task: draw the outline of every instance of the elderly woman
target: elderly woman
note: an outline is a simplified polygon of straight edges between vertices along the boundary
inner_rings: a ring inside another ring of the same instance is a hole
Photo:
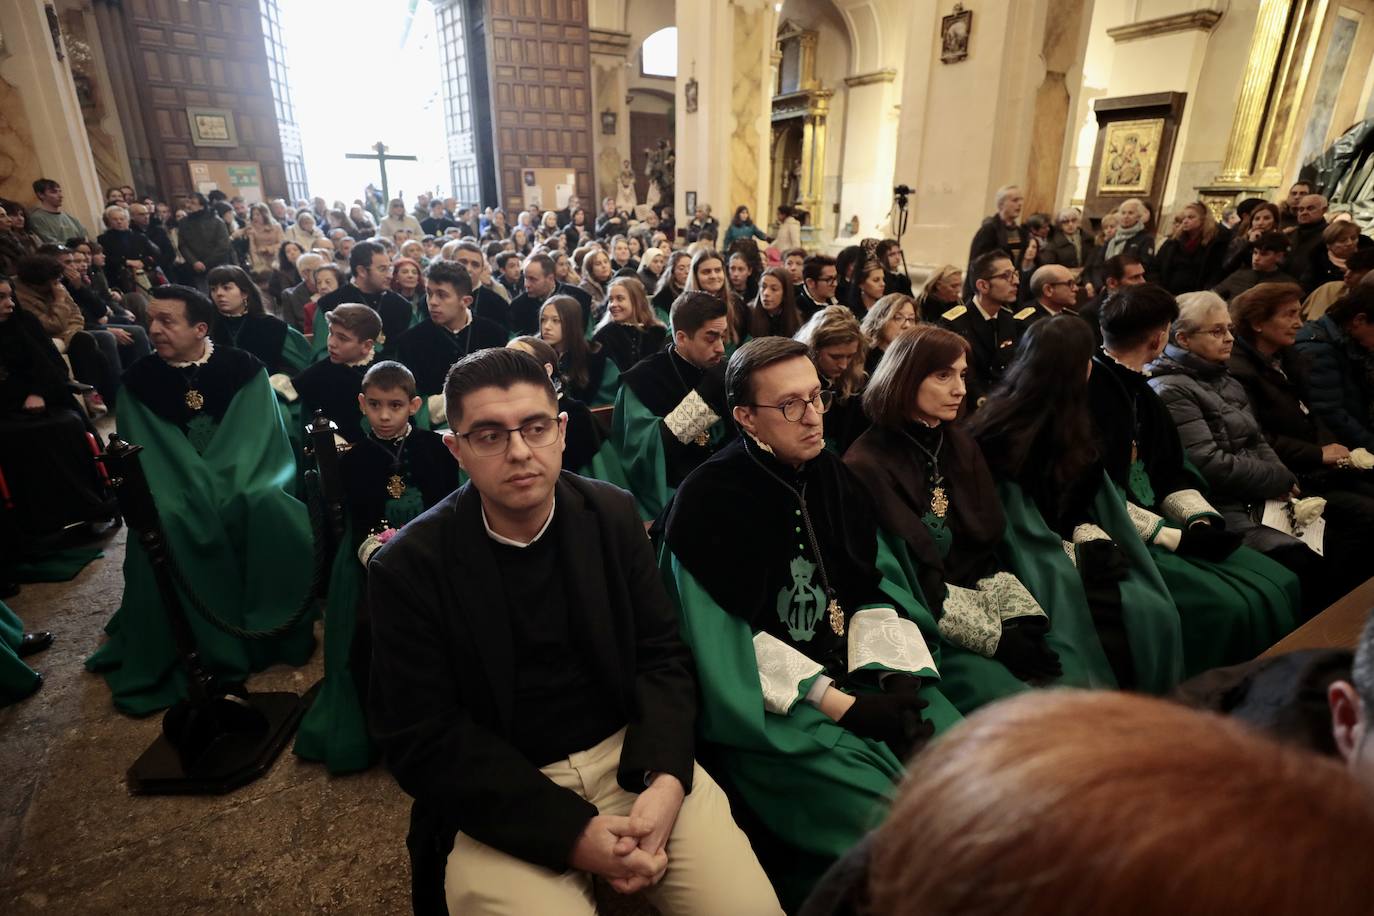
[[[937,323],[941,315],[951,308],[960,304],[960,295],[963,282],[963,271],[954,265],[946,264],[933,270],[927,278],[916,299],[919,320],[928,323]]]
[[[1057,213],[1054,220],[1054,225],[1044,246],[1046,263],[1057,263],[1072,269],[1084,268],[1096,247],[1092,235],[1081,226],[1081,212],[1075,207],[1067,207]]]
[[[867,346],[860,324],[848,307],[836,305],[822,308],[793,336],[807,345],[809,354],[816,367],[823,389],[833,392],[833,403],[827,411],[824,425],[826,442],[836,453],[842,455],[868,426],[868,421],[863,412],[862,394],[867,375],[865,368]]]
[[[1310,406],[1341,443],[1352,449],[1365,448],[1374,451],[1374,424],[1371,420],[1371,406],[1374,402],[1374,329],[1374,287],[1362,284],[1331,306],[1323,316],[1304,325],[1297,334],[1295,348],[1311,360],[1310,381]]]
[[[1291,265],[1291,272],[1298,274],[1305,292],[1309,294],[1324,283],[1343,280],[1346,272],[1346,261],[1358,248],[1370,246],[1371,242],[1363,237],[1358,225],[1348,220],[1332,221],[1322,232],[1322,245],[1314,247],[1309,263],[1304,265],[1297,264]]]
[[[1253,412],[1244,387],[1226,369],[1235,341],[1227,304],[1211,291],[1178,296],[1179,314],[1171,329],[1171,340],[1160,357],[1149,364],[1150,384],[1164,403],[1177,428],[1187,458],[1209,484],[1211,501],[1224,518],[1227,530],[1240,534],[1245,544],[1296,571],[1308,593],[1321,573],[1321,557],[1292,536],[1257,522],[1266,500],[1286,500],[1299,494],[1296,477],[1273,450]],[[1312,609],[1311,594],[1304,594],[1305,606]]]
[[[1019,680],[1044,681],[1063,673],[1057,654],[1047,643],[1048,615],[999,558],[1006,521],[996,487],[979,447],[964,429],[956,424],[965,398],[968,343],[952,331],[926,324],[896,339],[863,395],[864,410],[873,425],[849,448],[843,460],[870,494],[884,532],[903,542],[915,561],[919,584],[949,647],[941,646],[942,689],[962,712],[1022,688]],[[902,300],[910,307],[911,298],[895,294],[883,298]]]
[[[875,372],[885,352],[898,335],[916,326],[919,322],[916,303],[911,297],[900,293],[890,293],[879,299],[864,317],[861,323],[861,329],[868,347],[868,355],[865,361],[865,369],[870,376]]]
[[[1148,267],[1153,263],[1154,253],[1154,235],[1147,230],[1151,214],[1143,202],[1135,198],[1129,198],[1120,204],[1116,212],[1118,221],[1116,229],[1102,247],[1104,260],[1120,254],[1132,254]]]
[[[317,226],[315,218],[309,210],[300,212],[297,216],[295,224],[284,233],[284,241],[295,242],[304,252],[319,248],[332,250],[332,244]]]

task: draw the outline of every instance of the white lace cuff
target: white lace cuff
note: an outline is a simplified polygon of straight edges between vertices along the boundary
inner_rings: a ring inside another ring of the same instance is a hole
[[[1099,526],[1089,523],[1085,523],[1074,527],[1072,534],[1072,543],[1076,545],[1096,540],[1112,540],[1111,536]]]
[[[951,643],[985,657],[991,657],[995,652],[1001,636],[1001,619],[977,591],[953,585],[947,585],[946,595],[938,625],[939,633]]]
[[[999,622],[1014,618],[1033,616],[1047,617],[1048,615],[1029,591],[1013,573],[1001,571],[989,577],[985,577],[976,583],[979,593],[983,597],[985,605],[989,605],[998,616]]]
[[[1161,504],[1161,508],[1165,516],[1179,523],[1185,528],[1200,519],[1212,517],[1220,519],[1220,515],[1197,489],[1186,489],[1174,492],[1165,497]]]
[[[713,425],[721,419],[694,389],[664,418],[664,423],[677,440],[685,445],[690,444],[699,439]]]
[[[915,622],[889,607],[861,609],[851,617],[848,638],[848,669],[850,673],[862,670],[887,670],[919,675],[937,674],[936,666],[923,637]]]
[[[280,395],[288,402],[293,402],[297,400],[299,396],[289,376],[283,373],[278,373],[269,376],[269,383],[275,392]]]
[[[1148,543],[1154,543],[1157,536],[1165,526],[1164,518],[1128,500],[1126,506],[1127,513],[1142,540]]]
[[[822,666],[791,646],[765,631],[761,631],[752,638],[765,711],[786,716],[802,695],[801,682],[823,672]]]

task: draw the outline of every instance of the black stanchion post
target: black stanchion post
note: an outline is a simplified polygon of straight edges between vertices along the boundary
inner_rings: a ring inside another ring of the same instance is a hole
[[[289,739],[303,714],[299,696],[288,692],[250,694],[241,684],[220,684],[204,664],[172,573],[172,562],[158,512],[138,455],[143,447],[129,444],[112,433],[103,456],[123,515],[148,556],[187,682],[188,698],[177,703],[163,717],[163,734],[128,770],[128,785],[133,794],[223,794],[264,775]]]

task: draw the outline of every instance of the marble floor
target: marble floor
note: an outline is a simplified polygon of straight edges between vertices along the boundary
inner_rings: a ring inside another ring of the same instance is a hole
[[[228,795],[207,797],[133,797],[125,787],[125,769],[159,734],[160,715],[134,720],[115,711],[102,679],[83,670],[83,660],[100,644],[103,626],[119,602],[125,532],[121,529],[97,559],[70,582],[27,586],[9,603],[30,630],[47,629],[57,634],[54,647],[29,659],[46,681],[35,697],[0,710],[0,770],[8,794],[0,804],[0,910],[8,914],[227,914],[242,913],[403,914],[409,912],[409,869],[404,844],[410,802],[382,768],[344,777],[330,777],[320,765],[300,761],[287,750],[265,777]],[[301,669],[273,668],[255,677],[250,687],[305,692],[322,674],[319,652]]]

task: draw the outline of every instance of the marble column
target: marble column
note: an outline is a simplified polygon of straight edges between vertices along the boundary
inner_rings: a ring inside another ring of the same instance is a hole
[[[1023,214],[1046,211],[1053,217],[1058,206],[1058,186],[1063,167],[1071,110],[1071,101],[1067,75],[1081,57],[1083,43],[1080,39],[1080,31],[1087,18],[1084,0],[1048,0],[1041,54],[1045,68],[1043,80],[1036,91]]]
[[[43,0],[8,0],[0,5],[0,35],[5,43],[0,53],[0,194],[31,207],[35,203],[31,183],[39,177],[53,178],[64,187],[66,209],[93,232],[99,231],[103,198],[74,83],[64,59],[66,51],[50,30]]]
[[[626,70],[631,37],[628,32],[593,27],[590,31],[591,69],[593,97],[593,147],[595,162],[595,185],[597,198],[595,202],[584,202],[592,219],[600,212],[600,200],[616,195],[619,175],[623,160],[631,158],[630,130]],[[606,110],[615,114],[615,133],[605,134],[601,121]]]
[[[771,215],[766,212],[770,158],[768,150],[772,87],[768,82],[776,28],[776,11],[768,0],[677,0],[676,10],[679,44],[675,113],[676,153],[675,208],[680,215],[679,226],[691,219],[685,210],[687,193],[695,192],[698,204],[709,204],[722,225],[728,222],[736,205],[750,206],[757,223],[764,226]],[[688,111],[689,92],[695,99],[696,111]]]

